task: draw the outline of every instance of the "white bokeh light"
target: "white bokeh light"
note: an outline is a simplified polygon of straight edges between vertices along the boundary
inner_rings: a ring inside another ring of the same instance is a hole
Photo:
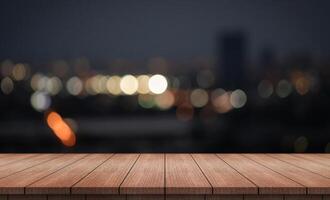
[[[168,84],[167,79],[162,75],[158,74],[151,76],[148,83],[149,89],[152,93],[157,94],[161,94],[165,92],[168,86]]]

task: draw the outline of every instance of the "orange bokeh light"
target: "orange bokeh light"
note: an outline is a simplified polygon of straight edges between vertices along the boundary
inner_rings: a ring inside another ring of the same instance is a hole
[[[62,118],[59,114],[53,111],[47,115],[47,123],[54,133],[61,141],[65,146],[74,146],[76,142],[76,137],[73,131],[70,127]]]

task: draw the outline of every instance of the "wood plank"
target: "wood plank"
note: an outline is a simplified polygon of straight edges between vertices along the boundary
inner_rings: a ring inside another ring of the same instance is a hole
[[[327,157],[321,154],[292,154],[292,155],[303,158],[304,159],[313,161],[313,162],[321,164],[326,166],[330,166],[330,157]]]
[[[126,200],[126,196],[124,195],[86,195],[86,200]]]
[[[29,168],[32,167],[33,167],[42,163],[50,160],[60,156],[59,154],[39,154],[35,156],[34,156],[19,160],[15,162],[9,163],[11,164],[4,165],[0,167],[0,178],[3,178],[13,174]]]
[[[213,189],[191,156],[187,154],[166,154],[166,159],[165,157],[166,163],[166,194],[211,194]]]
[[[206,195],[206,198],[204,199],[209,200],[243,200],[244,198],[244,196],[242,195]]]
[[[25,190],[27,194],[70,194],[70,190],[72,186],[91,172],[97,167],[107,160],[113,154],[90,154],[77,162],[70,165],[42,179],[28,186],[27,186]]]
[[[286,195],[285,198],[285,200],[322,200],[322,195]]]
[[[3,154],[5,155],[1,154],[2,155],[4,155],[0,157],[0,166],[1,166],[11,163],[16,162],[20,160],[35,156],[37,156],[37,154]]]
[[[307,193],[310,194],[330,194],[330,179],[328,179],[312,172],[303,169],[287,163],[275,158],[268,155],[262,154],[246,154],[245,156],[283,175],[297,182],[306,187],[307,187]]]
[[[72,187],[72,193],[75,194],[119,194],[119,187],[122,182],[127,175],[129,171],[132,167],[139,155],[140,154],[116,154],[113,156],[99,167]]]
[[[315,162],[308,159],[305,159],[298,156],[295,156],[287,154],[268,154],[268,155],[281,160],[295,166],[305,169],[305,170],[313,172],[328,178],[330,178],[330,166],[326,166]]]
[[[1,179],[0,180],[0,194],[24,194],[24,187],[62,168],[82,158],[88,154],[65,154],[67,155],[62,155],[56,158],[27,169]]]
[[[211,184],[213,188],[213,194],[258,194],[258,188],[251,182],[240,174],[226,163],[220,159],[214,154],[191,154],[208,180]]]
[[[45,195],[8,195],[8,200],[47,200],[47,196]]]
[[[284,196],[282,195],[244,195],[244,200],[284,200]]]
[[[141,154],[137,161],[120,187],[120,193],[123,194],[164,194],[165,179],[165,158],[164,154]]]
[[[264,166],[261,165],[243,156],[238,154],[217,154],[219,157],[240,173],[251,181],[258,186],[259,190],[259,194],[305,194],[307,190],[303,186],[273,171]]]
[[[136,194],[138,195],[127,195],[127,200],[155,200],[155,199],[159,200],[163,200],[165,199],[165,195],[142,195]]]
[[[205,195],[166,195],[166,200],[205,200]]]
[[[84,200],[86,199],[85,196],[86,195],[48,195],[47,198],[47,200]]]

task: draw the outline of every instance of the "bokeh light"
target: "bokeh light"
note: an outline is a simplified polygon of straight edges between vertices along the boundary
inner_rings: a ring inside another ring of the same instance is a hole
[[[292,91],[292,87],[291,83],[286,80],[280,80],[277,86],[276,91],[277,95],[281,98],[285,98],[285,97],[289,96]]]
[[[155,94],[160,94],[166,91],[167,87],[168,87],[168,83],[166,78],[163,75],[157,74],[150,77],[148,84],[150,91]]]
[[[207,91],[206,91],[202,89],[196,89],[191,92],[190,97],[191,104],[195,107],[199,108],[205,106],[208,102],[209,99]]]
[[[173,93],[174,92],[172,92],[168,90],[167,90],[163,93],[155,96],[155,102],[158,108],[162,109],[160,110],[165,110],[169,109],[174,105],[175,101],[175,97]]]
[[[147,94],[139,94],[138,97],[138,101],[139,105],[143,108],[147,108],[148,109],[154,107],[155,103],[155,100],[153,95]]]
[[[121,78],[118,76],[111,76],[108,80],[106,84],[106,86],[108,90],[109,93],[113,95],[119,95],[121,92],[120,86],[120,82]]]
[[[27,74],[27,70],[24,64],[20,63],[19,63],[15,65],[12,71],[12,75],[13,79],[17,81],[21,81],[21,80],[25,79],[25,78]]]
[[[214,90],[211,95],[212,104],[215,110],[219,113],[226,113],[228,112],[233,108],[231,103],[230,102],[230,92],[227,92],[223,89],[219,88],[219,89]]]
[[[47,116],[47,122],[48,126],[52,129],[54,133],[61,141],[65,146],[74,146],[76,142],[76,137],[73,131],[70,127],[62,118],[58,113],[51,111]]]
[[[125,75],[125,76],[121,78],[120,84],[120,88],[124,94],[128,95],[132,95],[137,92],[138,86],[138,82],[136,78],[134,76],[130,75]]]
[[[47,93],[39,91],[33,93],[30,99],[31,104],[34,109],[40,112],[43,111],[47,110],[50,107],[51,103],[51,99]]]
[[[139,94],[148,94],[150,92],[148,84],[149,80],[149,76],[147,75],[141,75],[137,77],[138,83],[138,90],[137,90]]]
[[[13,91],[14,87],[14,84],[12,80],[10,79],[12,78],[6,77],[2,79],[1,82],[1,91],[5,94],[9,94]]]
[[[83,82],[77,77],[72,77],[67,81],[66,86],[66,88],[69,94],[74,95],[78,95],[82,92],[83,88]]]
[[[273,84],[268,80],[263,80],[259,83],[258,88],[258,93],[260,97],[264,98],[268,98],[273,94],[274,90]]]
[[[247,100],[247,96],[243,90],[238,89],[234,91],[233,91],[230,96],[230,101],[231,105],[235,108],[240,108],[244,106],[246,104]]]
[[[61,90],[63,86],[62,87],[62,83],[61,80],[57,77],[50,77],[52,78],[48,78],[46,84],[46,89],[47,93],[52,94],[50,95],[55,95],[59,93]]]

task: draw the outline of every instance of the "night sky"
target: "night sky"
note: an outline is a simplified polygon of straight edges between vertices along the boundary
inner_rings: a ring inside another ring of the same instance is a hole
[[[8,58],[20,60],[36,60],[66,58],[74,58],[83,56],[93,59],[110,59],[117,58],[142,59],[157,56],[182,59],[197,56],[213,56],[215,51],[215,42],[216,34],[223,31],[240,30],[245,31],[247,35],[250,55],[254,58],[264,46],[273,48],[280,56],[295,52],[305,52],[317,56],[330,56],[330,1],[324,0],[313,1],[309,0],[171,0],[70,0],[0,0],[0,59]]]

